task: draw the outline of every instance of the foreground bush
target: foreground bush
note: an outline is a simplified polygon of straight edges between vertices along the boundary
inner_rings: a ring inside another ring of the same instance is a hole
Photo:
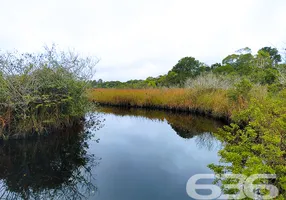
[[[220,174],[228,173],[241,174],[248,176],[255,174],[275,174],[278,178],[269,180],[262,179],[256,180],[255,184],[271,184],[276,186],[279,191],[279,195],[276,199],[286,199],[286,117],[285,112],[286,114],[286,91],[285,89],[274,95],[264,95],[259,98],[252,97],[247,108],[237,113],[233,117],[233,123],[230,125],[225,127],[215,134],[218,139],[222,142],[222,148],[219,153],[221,161],[219,165],[210,164],[210,168],[214,170],[215,173]],[[223,183],[221,184],[227,184],[231,181],[228,179],[219,180]],[[260,190],[260,194],[267,194],[266,191]],[[225,192],[230,192],[226,188]]]
[[[53,47],[50,49],[46,47],[43,53],[34,54],[4,53],[0,54],[0,138],[6,139],[23,137],[33,134],[40,134],[55,129],[63,128],[71,125],[76,121],[83,117],[86,111],[88,100],[85,95],[85,91],[88,86],[87,83],[89,76],[93,74],[93,69],[97,61],[90,58],[80,58],[79,55],[72,52],[59,52]]]

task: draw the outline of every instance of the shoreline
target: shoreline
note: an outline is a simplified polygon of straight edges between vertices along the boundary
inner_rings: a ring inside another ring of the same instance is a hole
[[[154,110],[172,111],[177,112],[195,114],[221,120],[230,123],[232,120],[232,113],[240,108],[241,104],[233,104],[227,96],[227,90],[199,90],[183,89],[173,88],[171,89],[93,89],[88,92],[89,100],[102,106],[107,106],[127,108],[140,108]]]
[[[179,113],[186,114],[191,114],[199,116],[206,117],[212,119],[219,120],[224,122],[229,123],[232,121],[230,117],[224,116],[219,116],[213,115],[211,111],[208,112],[202,111],[198,109],[190,109],[178,108],[172,108],[156,106],[147,106],[129,105],[123,105],[108,103],[101,103],[94,101],[93,102],[93,103],[97,103],[99,106],[104,107],[112,107],[126,109],[142,109],[148,111],[148,110],[153,111],[163,111],[167,112],[181,114]]]

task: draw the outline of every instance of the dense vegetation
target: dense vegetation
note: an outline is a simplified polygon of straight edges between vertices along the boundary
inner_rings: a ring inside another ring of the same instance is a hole
[[[85,93],[88,84],[87,80],[92,75],[93,68],[97,61],[91,58],[81,58],[78,54],[71,52],[59,52],[54,46],[51,48],[45,48],[44,53],[31,54],[27,53],[23,54],[16,52],[0,54],[0,138],[4,139],[24,137],[28,135],[47,133],[53,129],[65,128],[72,125],[80,120],[85,114],[88,102]]]
[[[268,180],[262,179],[255,182],[257,184],[273,184],[279,189],[280,195],[277,199],[286,199],[286,100],[286,88],[276,93],[268,93],[254,97],[249,100],[249,104],[245,109],[238,112],[233,116],[233,123],[217,132],[215,136],[223,142],[223,148],[219,153],[221,157],[221,163],[218,165],[210,165],[210,168],[214,170],[215,173],[220,174],[231,172],[237,174],[243,174],[247,176],[255,174],[276,174],[278,179]],[[225,179],[221,183],[233,183],[233,180]],[[262,195],[265,191],[261,191]]]
[[[272,184],[279,188],[280,195],[275,199],[286,199],[286,84],[286,60],[281,56],[276,48],[263,47],[254,56],[249,48],[241,49],[234,54],[227,56],[222,62],[208,66],[191,57],[186,57],[182,59],[165,75],[154,78],[150,77],[145,80],[130,81],[125,83],[117,82],[93,82],[94,87],[111,88],[129,88],[131,89],[98,89],[90,91],[90,98],[100,103],[127,106],[150,107],[191,111],[198,111],[216,116],[225,116],[230,118],[232,123],[216,133],[216,137],[221,140],[223,147],[220,153],[221,161],[219,165],[210,165],[211,169],[218,174],[231,173],[248,175],[257,174],[276,174],[278,178],[270,180],[261,179],[256,180],[255,184]],[[218,179],[223,185],[234,181],[229,179]],[[260,194],[268,193],[268,190],[259,189]],[[225,188],[225,191],[235,193],[236,191]],[[131,88],[149,88],[144,90],[140,89],[135,90]]]
[[[248,78],[252,83],[267,84],[280,84],[283,79],[280,72],[285,71],[286,65],[281,63],[282,57],[276,48],[268,47],[263,47],[254,56],[249,48],[245,48],[238,50],[235,54],[229,55],[223,59],[221,63],[216,63],[209,66],[199,61],[192,57],[186,57],[181,59],[167,74],[156,77],[149,77],[145,80],[131,80],[126,82],[114,81],[108,81],[104,82],[102,79],[92,81],[93,87],[100,88],[145,88],[168,87],[184,87],[185,83],[187,79],[193,79],[199,76],[203,73],[213,72],[216,75],[223,75],[224,78],[227,77],[234,79],[241,76]]]

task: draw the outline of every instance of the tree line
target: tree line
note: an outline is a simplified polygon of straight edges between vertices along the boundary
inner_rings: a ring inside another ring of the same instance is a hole
[[[264,47],[258,50],[257,54],[253,54],[250,48],[246,47],[237,51],[233,54],[229,55],[223,59],[221,63],[217,63],[210,65],[210,66],[192,57],[185,57],[179,60],[178,62],[167,74],[156,77],[149,77],[144,80],[130,80],[126,82],[116,81],[104,81],[101,79],[91,81],[92,86],[96,88],[147,88],[170,87],[184,87],[187,80],[195,78],[202,74],[205,74],[211,72],[217,75],[221,75],[225,77],[246,77],[253,83],[264,84],[280,84],[283,78],[283,73],[286,67],[285,63],[282,63],[282,57],[277,48],[269,47]]]

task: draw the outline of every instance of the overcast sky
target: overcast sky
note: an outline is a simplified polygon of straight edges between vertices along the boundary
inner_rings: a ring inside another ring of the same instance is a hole
[[[0,48],[6,50],[17,49],[21,51],[40,51],[45,44],[49,45],[55,42],[61,49],[72,48],[81,53],[96,56],[101,59],[97,67],[96,79],[125,81],[129,79],[147,78],[149,76],[156,76],[167,73],[177,62],[181,57],[192,56],[208,64],[219,62],[226,56],[241,48],[248,46],[254,51],[264,46],[274,46],[281,48],[286,46],[286,0],[144,0],[25,0],[1,0],[0,13]]]

